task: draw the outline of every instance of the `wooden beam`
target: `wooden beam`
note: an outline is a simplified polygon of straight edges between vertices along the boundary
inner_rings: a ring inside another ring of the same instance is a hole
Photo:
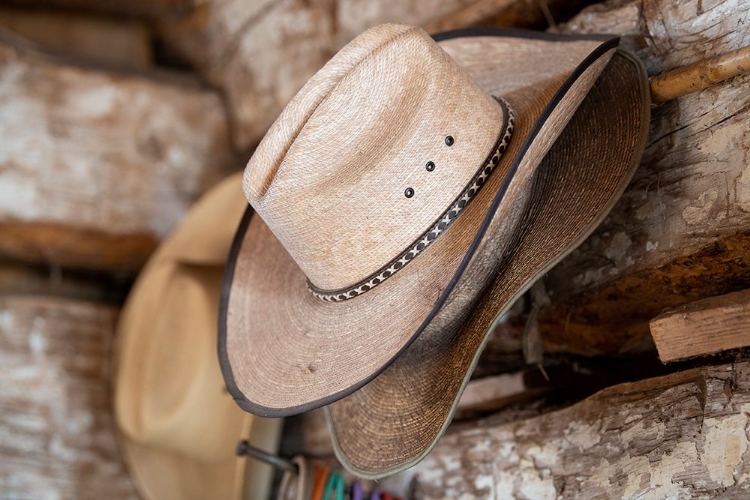
[[[651,332],[661,360],[666,362],[719,352],[725,350],[750,346],[750,289],[694,302],[669,310],[654,318],[650,324]]]
[[[528,386],[525,380],[525,372],[521,371],[473,380],[469,382],[458,403],[455,419],[459,419],[479,413],[490,411],[495,411],[507,405],[543,394],[549,388]]]
[[[474,26],[505,27],[514,27],[536,29],[554,28],[556,24],[568,20],[585,6],[594,2],[590,0],[575,0],[571,1],[551,0],[475,0],[471,2],[462,2],[458,5],[453,5],[454,11],[443,15],[424,24],[424,28],[430,33],[434,33]]]
[[[96,303],[43,297],[5,295],[0,297],[0,446],[0,490],[5,498],[73,498],[91,500],[104,498],[116,500],[138,498],[120,456],[116,441],[111,411],[109,371],[112,341],[118,309]]]
[[[3,138],[0,172],[0,255],[27,262],[132,275],[139,269],[163,236],[167,234],[199,195],[235,168],[230,146],[227,120],[221,96],[198,85],[194,80],[163,73],[116,72],[53,57],[17,45],[0,36],[0,134]]]
[[[41,295],[110,304],[115,305],[123,303],[132,281],[108,274],[71,271],[54,266],[35,266],[16,261],[0,260],[0,296],[7,295]],[[6,233],[0,227],[0,233],[7,237]]]
[[[19,36],[53,50],[82,57],[91,60],[132,68],[148,68],[152,63],[151,34],[145,23],[139,21],[104,18],[97,16],[42,10],[27,10],[3,8],[0,12],[0,27],[11,31]]]
[[[750,485],[750,443],[747,432],[750,403],[750,363],[745,359],[733,363],[693,370],[609,388],[569,408],[533,418],[493,425],[489,419],[484,424],[444,436],[425,460],[403,475],[402,482],[410,481],[413,497],[418,500],[453,498],[523,498],[546,499],[601,498],[744,498]]]
[[[337,50],[334,37],[336,0],[261,0],[250,2],[243,0],[209,0],[184,18],[164,20],[160,25],[161,32],[167,42],[197,67],[206,79],[226,94],[232,127],[232,137],[235,148],[242,151],[252,149],[259,141],[284,107],[314,73],[324,65]]]
[[[174,16],[186,13],[195,6],[198,0],[3,0],[6,5],[22,8],[62,9],[74,12],[85,12],[133,17],[160,18]]]

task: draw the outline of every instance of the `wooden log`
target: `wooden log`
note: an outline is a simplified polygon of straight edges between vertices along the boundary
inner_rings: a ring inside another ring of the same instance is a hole
[[[206,79],[224,91],[228,100],[234,146],[240,150],[250,149],[260,140],[286,104],[315,72],[326,63],[335,52],[334,32],[335,0],[312,0],[304,2],[297,0],[264,0],[248,3],[243,0],[210,0],[190,15],[176,21],[168,20],[161,24],[161,30],[166,40],[199,68]]]
[[[607,387],[617,384],[665,374],[678,369],[678,366],[665,367],[654,355],[639,355],[637,359],[619,358],[615,359],[603,358],[593,359],[587,358],[569,359],[569,357],[557,355],[546,361],[547,367],[530,366],[518,371],[499,375],[476,378],[469,382],[459,402],[453,419],[454,423],[465,421],[470,425],[471,419],[511,407],[517,408],[536,405],[548,408],[581,400]]]
[[[23,8],[39,8],[46,9],[51,8],[65,10],[73,12],[85,12],[153,18],[160,18],[179,15],[187,12],[197,4],[200,0],[4,0],[4,4],[11,6]]]
[[[590,499],[601,498],[746,498],[750,483],[750,449],[747,431],[750,405],[750,363],[744,359],[733,363],[693,370],[609,388],[567,409],[529,419],[487,427],[474,428],[446,435],[428,457],[408,473],[416,500],[458,498]]]
[[[582,8],[598,0],[574,0],[570,1],[546,0],[505,1],[491,0],[478,0],[469,5],[446,16],[442,20],[424,25],[428,32],[433,33],[472,26],[507,28],[521,28],[538,30],[555,29],[557,24],[568,20],[580,12]]]
[[[116,73],[91,67],[75,66],[0,40],[0,134],[3,138],[0,163],[0,255],[29,262],[130,274],[138,270],[163,236],[181,219],[194,199],[234,168],[224,108],[220,96],[190,80],[157,74]]]
[[[43,297],[0,296],[0,437],[0,488],[3,498],[137,499],[136,494],[118,451],[111,412],[109,377],[110,357],[117,309],[95,303]]]
[[[657,107],[652,111],[652,130],[643,161],[628,189],[605,221],[586,242],[546,276],[545,285],[553,303],[539,314],[538,325],[547,352],[565,352],[589,355],[633,353],[654,349],[647,322],[666,308],[750,287],[750,168],[747,160],[750,149],[750,104],[750,76],[740,76]],[[589,7],[558,30],[568,33],[610,33],[623,35],[623,45],[636,52],[644,60],[651,76],[750,45],[750,31],[742,27],[750,17],[750,3],[724,0],[707,3],[695,0],[676,3],[666,0],[616,0]],[[519,347],[527,305],[507,317],[484,352],[487,360],[501,360]],[[490,374],[494,361],[480,362],[479,369]]]
[[[0,260],[0,296],[7,295],[41,295],[118,305],[123,303],[132,281],[108,274],[73,271],[55,266],[42,267],[29,265],[21,262]]]
[[[650,323],[651,332],[661,360],[666,362],[719,352],[725,350],[750,346],[750,290],[741,291],[697,301],[665,312],[653,319]]]
[[[374,2],[367,0],[314,0],[303,2],[296,0],[261,0],[248,5],[244,0],[209,0],[189,15],[177,20],[167,20],[161,23],[161,31],[167,41],[196,66],[207,79],[226,93],[232,118],[234,145],[241,150],[249,149],[258,142],[287,103],[313,74],[340,48],[366,29],[387,22],[420,25],[433,32],[481,24],[504,26],[546,26],[544,11],[539,5],[549,6],[552,15],[564,20],[590,0],[565,1],[561,0],[390,0]]]
[[[430,33],[434,33],[474,26],[517,27],[543,29],[547,28],[550,22],[559,22],[567,20],[593,1],[589,0],[563,1],[559,0],[410,0],[386,0],[375,3],[365,0],[340,0],[337,8],[338,30],[337,36],[339,45],[343,45],[360,33],[373,26],[388,22],[418,25]]]
[[[95,16],[39,10],[26,10],[2,8],[0,12],[0,26],[26,39],[56,51],[82,57],[93,61],[106,62],[124,67],[145,68],[152,64],[151,34],[145,23],[131,20],[117,20]]]
[[[455,418],[459,419],[465,416],[489,410],[496,410],[513,402],[531,398],[545,392],[548,388],[528,386],[523,372],[514,372],[470,381],[458,403]]]

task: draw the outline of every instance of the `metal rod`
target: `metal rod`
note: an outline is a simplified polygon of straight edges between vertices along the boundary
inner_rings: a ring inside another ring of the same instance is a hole
[[[236,450],[236,456],[247,456],[269,464],[277,468],[294,473],[298,472],[297,468],[294,463],[288,460],[271,454],[258,448],[251,446],[247,440],[243,440],[238,443]]]

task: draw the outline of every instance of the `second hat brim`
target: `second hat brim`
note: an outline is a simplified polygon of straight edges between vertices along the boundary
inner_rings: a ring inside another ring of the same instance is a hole
[[[497,254],[507,244],[523,213],[534,172],[614,53],[619,40],[607,37],[562,37],[493,30],[479,35],[468,33],[440,40],[440,44],[472,78],[493,95],[505,97],[516,113],[516,127],[509,146],[492,175],[454,224],[405,269],[362,296],[342,302],[325,302],[311,295],[304,274],[264,223],[248,209],[233,244],[226,271],[219,326],[219,355],[227,387],[241,408],[260,416],[287,416],[329,404],[355,391],[383,371],[429,324],[461,324],[497,272]]]
[[[649,101],[646,73],[640,61],[627,53],[617,52],[537,171],[533,191],[518,231],[501,257],[501,271],[467,322],[461,327],[430,325],[399,358],[374,380],[353,394],[327,407],[326,412],[337,456],[348,469],[360,476],[373,479],[393,474],[414,465],[427,455],[449,424],[461,396],[493,327],[522,293],[583,241],[603,219],[620,196],[637,166],[647,137],[649,121]]]

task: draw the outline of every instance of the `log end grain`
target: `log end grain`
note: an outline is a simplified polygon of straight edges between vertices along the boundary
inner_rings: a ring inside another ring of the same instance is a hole
[[[666,362],[715,353],[726,350],[750,346],[750,290],[744,290],[690,303],[674,309],[668,310],[651,320],[650,329],[661,360]]]

